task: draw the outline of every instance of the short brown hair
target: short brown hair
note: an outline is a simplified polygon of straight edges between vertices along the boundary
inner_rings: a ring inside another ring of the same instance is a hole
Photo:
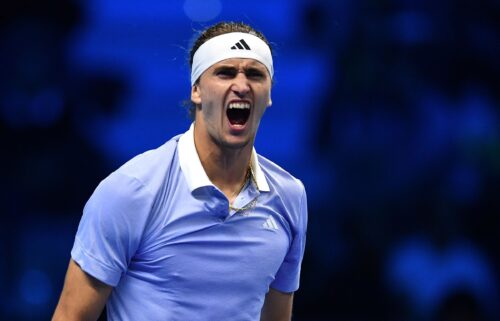
[[[242,22],[234,22],[231,21],[227,22],[220,22],[213,25],[200,32],[199,35],[192,46],[189,55],[189,65],[192,69],[193,58],[195,53],[202,44],[211,39],[217,36],[228,33],[237,32],[249,33],[261,39],[269,46],[272,54],[271,46],[265,37],[261,32],[246,24]],[[190,119],[194,120],[196,108],[196,105],[189,100],[188,107],[188,111]]]

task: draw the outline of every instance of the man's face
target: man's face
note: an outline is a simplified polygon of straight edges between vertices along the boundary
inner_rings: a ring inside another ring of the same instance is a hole
[[[209,135],[210,139],[220,147],[237,149],[253,143],[261,118],[266,108],[271,105],[270,93],[271,85],[271,78],[265,66],[254,59],[230,58],[214,64],[201,75],[197,84],[192,87],[191,99],[197,106],[195,119],[197,128]]]

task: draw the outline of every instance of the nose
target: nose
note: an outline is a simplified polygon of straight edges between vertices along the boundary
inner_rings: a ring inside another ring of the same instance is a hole
[[[234,79],[231,89],[233,92],[241,98],[248,94],[250,90],[250,88],[248,80],[244,72],[239,72]]]

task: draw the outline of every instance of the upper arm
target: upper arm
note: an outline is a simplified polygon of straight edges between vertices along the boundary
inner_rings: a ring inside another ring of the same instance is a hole
[[[113,288],[87,274],[71,259],[69,265],[60,299],[53,316],[52,321],[63,320],[97,320],[100,315],[109,296]]]
[[[300,197],[292,204],[288,215],[286,219],[288,220],[291,232],[290,235],[291,242],[287,252],[281,265],[275,275],[274,279],[270,285],[270,287],[278,290],[284,293],[289,293],[295,291],[299,288],[299,281],[302,261],[304,256],[307,228],[307,199],[305,190],[302,186]]]
[[[293,300],[293,293],[284,293],[270,288],[270,289],[265,298],[265,299],[261,314],[261,321],[289,321],[291,320]]]

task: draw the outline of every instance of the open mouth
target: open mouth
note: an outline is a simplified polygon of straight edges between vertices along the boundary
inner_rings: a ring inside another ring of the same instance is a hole
[[[245,125],[249,118],[250,114],[250,104],[246,102],[232,102],[234,103],[230,103],[227,109],[226,114],[228,118],[231,125]]]

